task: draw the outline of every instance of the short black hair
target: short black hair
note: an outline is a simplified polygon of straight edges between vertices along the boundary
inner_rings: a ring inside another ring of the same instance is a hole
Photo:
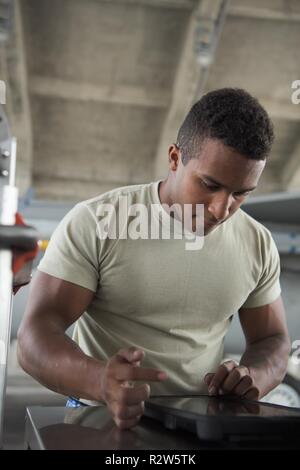
[[[260,104],[257,99],[244,90],[237,88],[222,88],[205,94],[201,99],[194,104],[184,120],[179,130],[176,143],[182,153],[183,164],[185,164],[192,158],[197,158],[199,155],[199,147],[206,138],[220,139],[227,146],[231,147],[248,158],[258,160],[264,160],[270,152],[274,138],[274,134],[273,125],[266,111]]]

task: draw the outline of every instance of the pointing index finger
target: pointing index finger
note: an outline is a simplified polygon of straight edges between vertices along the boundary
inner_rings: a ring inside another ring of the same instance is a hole
[[[162,381],[167,378],[167,374],[159,369],[140,367],[135,367],[129,364],[127,365],[123,365],[117,369],[116,374],[116,379],[122,381],[140,381],[153,382]]]

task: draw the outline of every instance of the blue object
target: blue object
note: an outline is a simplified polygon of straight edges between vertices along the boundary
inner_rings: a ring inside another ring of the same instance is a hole
[[[66,407],[71,408],[77,408],[83,406],[90,406],[73,397],[69,397],[69,398],[66,404]]]

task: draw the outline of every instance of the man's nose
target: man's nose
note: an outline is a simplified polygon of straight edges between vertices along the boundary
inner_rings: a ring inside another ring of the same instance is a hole
[[[229,214],[231,205],[232,203],[232,195],[224,192],[220,193],[213,195],[213,196],[207,208],[208,211],[213,217],[216,221],[221,222],[227,218]]]

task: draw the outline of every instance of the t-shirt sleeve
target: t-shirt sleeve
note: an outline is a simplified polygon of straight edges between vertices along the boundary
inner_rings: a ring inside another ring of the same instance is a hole
[[[270,232],[266,230],[261,246],[261,261],[262,259],[261,275],[257,284],[253,291],[250,294],[242,307],[245,308],[253,308],[269,304],[276,300],[281,295],[280,278],[280,260],[278,251]]]
[[[49,244],[43,257],[38,266],[38,270],[58,278],[68,281],[96,292],[99,280],[99,255],[99,239],[96,235],[96,220],[92,211],[87,205],[80,203],[75,206],[62,220],[57,227],[51,237]]]

